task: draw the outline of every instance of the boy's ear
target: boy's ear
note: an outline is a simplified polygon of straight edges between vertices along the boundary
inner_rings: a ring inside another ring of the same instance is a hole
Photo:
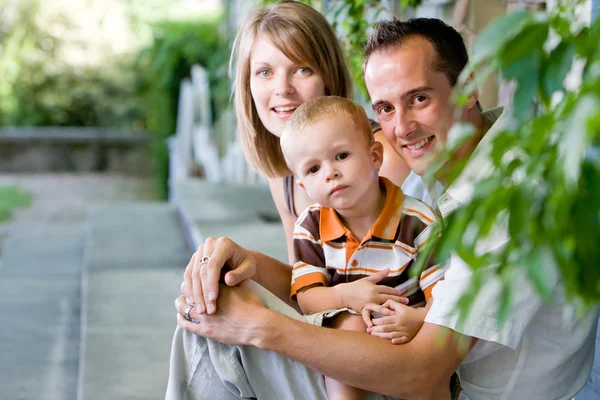
[[[378,169],[382,166],[383,160],[383,145],[379,141],[375,141],[371,146],[371,155],[374,169]]]

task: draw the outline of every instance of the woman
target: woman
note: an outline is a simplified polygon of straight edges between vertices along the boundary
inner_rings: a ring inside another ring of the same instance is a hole
[[[313,202],[294,181],[281,153],[279,138],[287,119],[299,105],[317,96],[332,95],[351,98],[353,93],[351,78],[342,51],[331,26],[321,14],[309,6],[294,2],[283,2],[253,11],[241,25],[235,41],[232,62],[236,61],[234,97],[239,132],[248,161],[269,178],[269,186],[284,227],[290,263],[292,258],[292,236],[296,215]],[[195,253],[186,269],[181,298],[177,299],[178,309],[187,308],[186,319],[191,311],[185,304],[196,304],[195,313],[215,313],[220,272],[225,262],[232,270],[223,277],[227,284],[233,286],[246,279],[253,279],[272,293],[261,292],[265,305],[289,315],[295,312],[288,306],[291,277],[291,267],[262,254],[243,249],[230,240],[209,238]],[[196,349],[208,347],[212,355],[214,342],[208,343],[178,328],[175,334],[171,358],[171,368],[167,398],[172,399],[186,398],[191,393],[224,390],[221,386],[206,388],[206,379],[200,378],[197,371],[205,369],[197,359]],[[374,136],[385,145],[384,165],[380,173],[400,185],[409,173],[408,168],[379,131]],[[211,366],[203,374],[213,375],[218,366]]]
[[[234,45],[232,61],[237,58],[237,67],[234,86],[235,106],[239,132],[248,161],[258,170],[269,177],[269,186],[284,227],[290,264],[292,256],[292,238],[293,226],[298,214],[313,202],[295,182],[285,162],[279,146],[279,138],[286,120],[300,104],[317,96],[330,95],[352,98],[353,90],[350,74],[338,41],[332,28],[323,16],[312,8],[301,3],[285,2],[260,9],[249,15],[239,29]],[[382,141],[386,150],[382,174],[400,186],[410,171],[404,162],[392,149],[380,130],[375,133],[377,140]]]

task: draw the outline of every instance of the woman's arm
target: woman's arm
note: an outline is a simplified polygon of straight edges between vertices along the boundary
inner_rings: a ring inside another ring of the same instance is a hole
[[[297,219],[292,216],[287,208],[283,186],[283,178],[273,178],[269,180],[269,185],[272,196],[274,202],[282,222],[284,230],[288,256],[288,263],[292,266],[294,261],[293,246],[293,233],[295,220]],[[288,287],[290,283],[288,280]]]
[[[297,308],[298,305],[290,299],[290,287],[292,272],[292,267],[266,255],[255,251],[251,251],[256,261],[256,271],[252,279],[255,281],[292,307]]]

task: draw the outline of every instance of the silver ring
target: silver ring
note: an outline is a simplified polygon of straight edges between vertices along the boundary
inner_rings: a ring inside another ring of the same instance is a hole
[[[194,307],[194,305],[188,305],[184,311],[183,315],[186,320],[191,321],[193,321],[192,320],[189,314],[190,312]]]
[[[203,258],[202,256],[201,263],[201,264],[206,263],[208,263],[210,261],[210,257],[208,256],[204,256]]]

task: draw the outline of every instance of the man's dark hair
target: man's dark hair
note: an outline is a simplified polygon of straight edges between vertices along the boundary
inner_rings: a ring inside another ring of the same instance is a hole
[[[380,21],[375,25],[374,30],[367,43],[364,50],[365,67],[370,57],[374,52],[389,50],[400,46],[409,39],[419,36],[429,41],[433,46],[436,52],[436,57],[434,61],[434,69],[447,75],[452,87],[456,84],[458,78],[468,61],[467,49],[461,36],[456,30],[439,19],[431,18],[414,18],[405,21],[401,21],[397,19]]]

